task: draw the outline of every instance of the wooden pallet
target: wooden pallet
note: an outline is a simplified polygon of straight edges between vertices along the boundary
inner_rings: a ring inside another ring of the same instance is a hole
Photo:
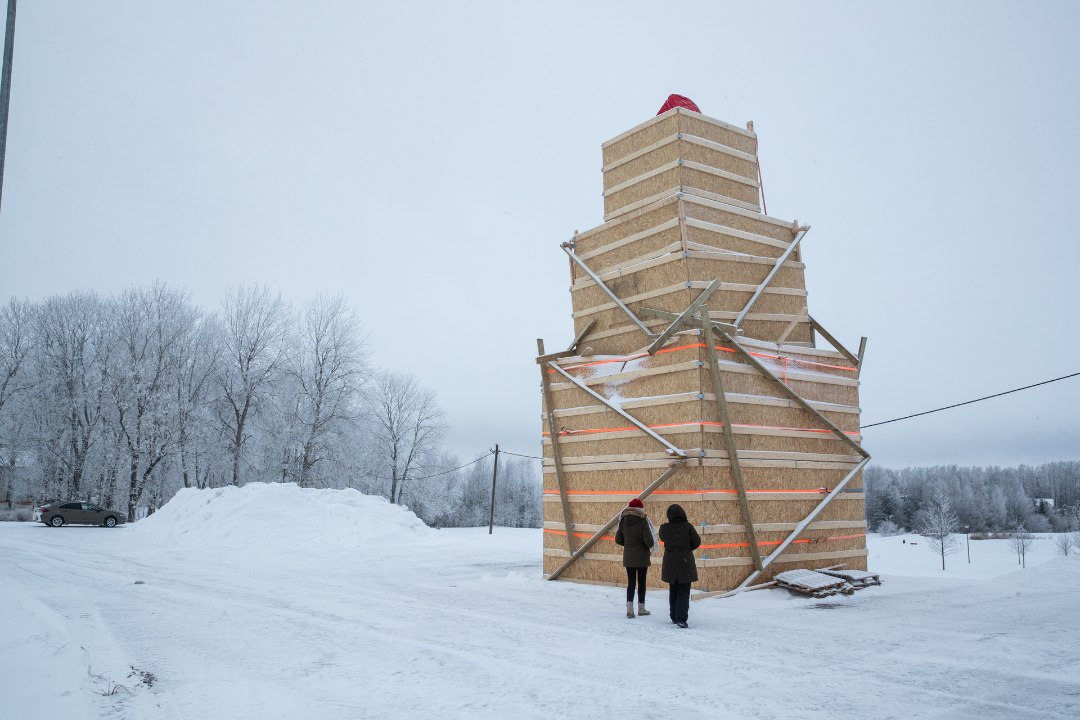
[[[774,580],[778,586],[803,594],[818,598],[828,597],[839,593],[848,594],[853,594],[856,588],[843,579],[812,570],[797,569],[783,572],[776,575]]]
[[[857,589],[863,588],[875,585],[881,585],[880,577],[877,573],[873,573],[856,569],[847,570],[835,569],[823,570],[817,572],[843,579]]]

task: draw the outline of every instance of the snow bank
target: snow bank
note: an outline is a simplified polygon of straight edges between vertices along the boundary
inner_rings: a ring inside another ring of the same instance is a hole
[[[183,489],[154,514],[135,524],[131,529],[144,539],[197,544],[201,546],[294,548],[301,549],[400,544],[403,540],[416,539],[435,534],[415,514],[380,497],[365,495],[355,490],[303,489],[294,484],[250,483],[244,486],[207,489]]]

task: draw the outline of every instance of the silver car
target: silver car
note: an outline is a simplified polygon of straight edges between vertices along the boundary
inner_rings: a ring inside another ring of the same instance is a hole
[[[55,527],[60,527],[65,524],[79,524],[100,525],[111,528],[127,522],[127,514],[116,510],[106,509],[92,503],[75,501],[63,502],[58,501],[35,509],[34,520]]]

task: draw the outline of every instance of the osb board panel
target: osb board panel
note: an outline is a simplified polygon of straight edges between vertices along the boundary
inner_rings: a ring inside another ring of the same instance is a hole
[[[640,299],[635,295],[619,297],[632,312],[639,315],[642,307],[681,314],[700,294],[703,290],[672,285],[670,291],[662,294],[644,293],[653,296]],[[807,300],[806,295],[775,291],[787,289],[769,287],[773,292],[765,291],[755,303],[751,314],[764,314],[805,315]],[[572,292],[572,304],[575,315],[597,319],[607,313],[616,313],[622,318],[627,317],[601,289],[594,285]],[[739,313],[745,306],[753,294],[751,290],[730,290],[720,289],[710,296],[708,303],[711,312]],[[598,321],[604,327],[614,327],[621,323],[605,318]],[[595,309],[606,305],[613,306],[599,311]],[[789,289],[794,292],[805,293],[799,289]]]
[[[726,234],[721,231],[687,225],[686,229],[688,242],[701,244],[710,247],[762,257],[776,258],[783,254],[785,248],[778,247],[753,240]]]
[[[755,135],[743,133],[704,118],[700,115],[677,111],[647,124],[639,130],[615,142],[608,141],[602,148],[603,164],[608,165],[677,133],[682,133],[712,141],[750,155],[756,155],[757,142]]]
[[[750,262],[737,256],[730,258],[703,253],[692,252],[687,260],[689,267],[685,272],[690,280],[709,280],[717,278],[724,282],[730,282],[757,285],[764,281],[775,265],[771,262]],[[777,287],[806,289],[803,264],[789,261],[780,268],[771,280],[771,284]],[[648,274],[652,268],[641,274]]]
[[[773,500],[773,494],[783,491],[794,495],[800,493],[809,501],[818,502],[826,495],[819,488],[830,489],[838,484],[850,471],[854,463],[843,469],[821,470],[810,468],[775,468],[752,466],[745,460],[741,467],[745,489],[751,502],[785,506],[801,501],[794,499]],[[637,495],[669,468],[669,463],[664,460],[634,463],[600,463],[586,467],[612,466],[608,469],[564,472],[564,479],[568,490],[584,501],[604,500],[589,493]],[[728,496],[714,499],[731,502],[731,493],[737,489],[729,467],[708,466],[703,467],[687,466],[673,475],[649,498],[650,502],[659,501],[668,495],[716,491]],[[558,490],[557,474],[545,471],[543,479],[545,493]],[[845,490],[861,490],[861,476],[856,475]],[[710,517],[706,524],[717,524]],[[859,519],[846,517],[835,519]]]
[[[746,216],[715,206],[716,204],[687,195],[684,199],[684,207],[686,216],[712,223],[769,237],[789,244],[794,238],[796,233],[794,226],[788,227],[764,220]]]
[[[604,210],[606,215],[614,213],[633,204],[669,191],[673,194],[684,189],[688,192],[698,190],[747,203],[759,209],[759,188],[739,181],[686,166],[677,166],[668,170],[642,179],[620,190],[615,191],[604,197]]]
[[[743,177],[752,182],[757,183],[757,166],[753,161],[715,149],[685,140],[675,140],[666,143],[632,160],[605,171],[603,175],[604,190],[606,190],[650,172],[669,163],[680,160],[695,162]]]
[[[599,268],[623,267],[631,262],[640,261],[641,258],[658,257],[670,251],[669,248],[677,246],[681,247],[682,234],[679,226],[665,229],[653,234],[634,240],[628,244],[585,258],[584,262],[594,271]],[[575,277],[580,278],[586,274],[579,272]]]
[[[722,495],[722,500],[709,499],[717,496],[699,493],[650,496],[646,501],[647,511],[650,503],[658,504],[662,513],[670,503],[677,503],[684,507],[691,522],[698,526],[705,525],[742,523],[740,506],[735,495]],[[799,522],[817,507],[824,495],[813,494],[808,501],[801,496],[768,497],[754,496],[748,498],[754,523],[785,522]],[[604,525],[637,493],[595,497],[571,496],[571,512],[575,523]],[[821,512],[817,519],[825,521],[855,520],[864,517],[863,495],[859,493],[842,493]],[[545,521],[562,521],[561,506],[558,495],[546,495],[543,505]]]
[[[602,225],[579,234],[574,238],[576,251],[579,255],[586,255],[598,249],[663,225],[668,222],[679,219],[677,199],[672,199],[623,215]]]

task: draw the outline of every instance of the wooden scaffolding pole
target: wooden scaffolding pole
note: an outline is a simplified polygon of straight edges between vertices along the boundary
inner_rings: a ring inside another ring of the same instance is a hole
[[[591,537],[583,543],[581,547],[574,553],[548,577],[548,580],[555,580],[568,568],[582,556],[607,532],[618,522],[621,516],[622,507],[619,512]],[[673,474],[686,465],[686,458],[681,458],[672,462],[668,469],[641,492],[637,495],[638,499],[644,500],[669,479]]]
[[[575,550],[576,539],[574,535],[574,527],[569,500],[567,494],[567,487],[562,462],[561,449],[559,443],[559,433],[555,418],[553,401],[547,369],[542,365],[540,367],[546,415],[561,503],[564,524],[566,529],[568,548],[572,554]],[[542,339],[537,339],[538,354],[544,357],[544,343]]]
[[[728,455],[729,465],[738,495],[739,502],[749,542],[751,555],[756,570],[761,571],[763,567],[748,499],[743,478],[735,440],[731,425],[712,328],[707,304],[702,311],[701,324],[713,382],[713,391],[716,398],[716,405],[723,431],[723,435]]]

